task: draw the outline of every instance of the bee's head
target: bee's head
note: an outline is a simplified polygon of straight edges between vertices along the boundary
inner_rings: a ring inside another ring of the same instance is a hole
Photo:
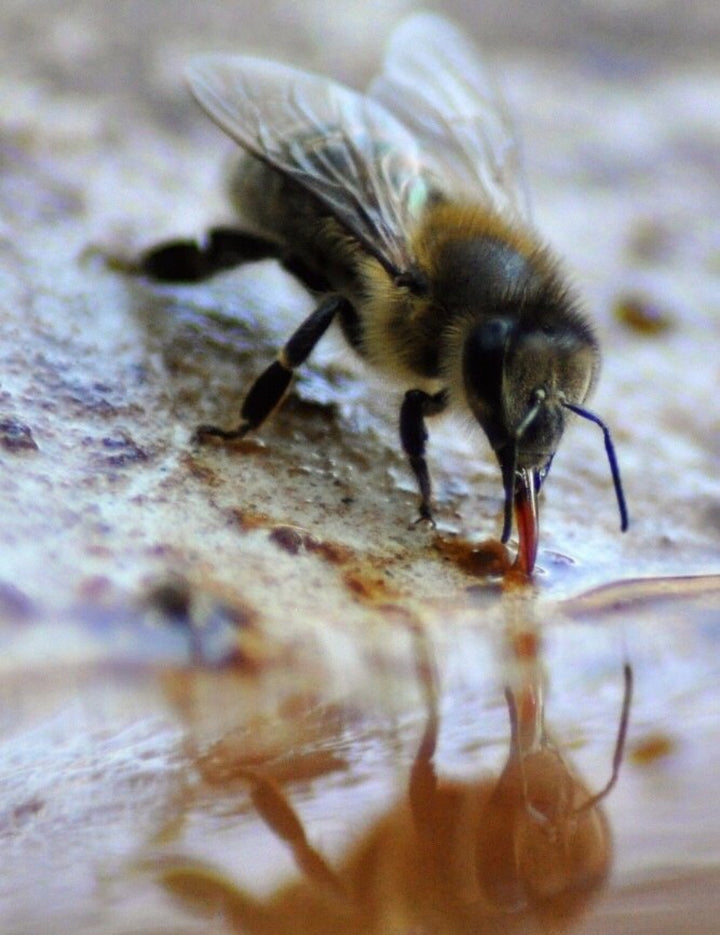
[[[489,439],[501,466],[505,491],[505,519],[503,542],[510,536],[513,502],[518,494],[518,485],[532,484],[537,492],[546,475],[563,433],[569,410],[599,422],[604,431],[624,529],[627,520],[617,468],[607,430],[599,420],[581,407],[596,377],[599,359],[596,340],[585,320],[575,311],[564,293],[554,291],[499,304],[495,314],[475,323],[466,335],[463,351],[463,380],[468,405]]]
[[[633,674],[630,664],[624,665],[624,691],[609,779],[599,791],[592,793],[547,736],[541,711],[533,711],[532,723],[525,723],[521,693],[505,689],[512,729],[510,755],[482,817],[476,853],[476,869],[483,891],[497,909],[510,913],[533,909],[540,917],[566,917],[582,907],[608,876],[611,860],[611,839],[609,826],[600,806],[616,785],[623,759],[632,702]]]

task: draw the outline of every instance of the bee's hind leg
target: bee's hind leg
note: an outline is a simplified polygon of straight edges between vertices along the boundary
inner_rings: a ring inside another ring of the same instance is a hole
[[[413,389],[406,392],[401,408],[400,417],[400,434],[402,446],[417,480],[420,496],[419,520],[433,523],[431,504],[432,489],[430,477],[425,456],[425,448],[428,436],[424,418],[441,413],[447,406],[448,401],[446,392],[442,391],[433,395],[417,389]]]
[[[203,442],[209,438],[231,440],[243,437],[250,431],[258,428],[282,399],[290,384],[294,370],[306,360],[335,317],[349,304],[346,299],[336,295],[331,295],[324,299],[311,315],[300,325],[287,342],[274,362],[262,372],[250,389],[242,405],[240,423],[235,429],[227,430],[211,425],[200,425],[193,436],[195,441]]]
[[[210,230],[202,242],[191,240],[177,240],[160,244],[144,253],[139,260],[139,272],[157,281],[164,282],[200,282],[224,270],[246,263],[279,256],[278,245],[267,239],[230,228],[219,227]]]

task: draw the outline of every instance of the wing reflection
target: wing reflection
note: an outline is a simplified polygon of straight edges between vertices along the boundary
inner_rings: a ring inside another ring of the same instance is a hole
[[[406,795],[383,814],[334,866],[310,842],[302,822],[282,788],[259,770],[249,767],[238,772],[249,786],[253,805],[269,831],[289,848],[302,877],[262,899],[241,887],[211,865],[189,859],[163,860],[158,872],[162,885],[185,905],[215,919],[222,916],[230,931],[261,935],[441,935],[562,932],[568,929],[604,883],[610,870],[612,853],[609,826],[600,804],[615,783],[623,754],[632,690],[632,670],[625,666],[625,691],[610,779],[602,790],[593,794],[550,738],[544,724],[543,679],[538,640],[509,625],[510,662],[506,695],[510,726],[509,755],[499,776],[470,781],[439,778],[434,759],[441,727],[436,663],[426,636],[414,633],[415,666],[427,713],[424,730],[412,767]]]

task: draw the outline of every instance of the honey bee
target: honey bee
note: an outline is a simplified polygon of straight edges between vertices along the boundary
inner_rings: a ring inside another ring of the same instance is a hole
[[[187,71],[191,91],[210,118],[245,150],[230,191],[241,220],[241,229],[215,229],[203,244],[179,241],[147,252],[142,263],[145,273],[163,280],[200,280],[224,268],[264,258],[275,258],[320,300],[247,393],[236,428],[201,425],[195,439],[234,440],[259,427],[288,390],[293,374],[335,320],[350,345],[370,365],[405,391],[399,421],[401,443],[420,490],[419,518],[432,523],[432,489],[426,458],[426,419],[451,409],[482,427],[499,463],[504,491],[503,543],[509,539],[515,507],[523,569],[531,572],[538,544],[537,498],[569,418],[575,414],[597,423],[603,432],[623,530],[627,529],[628,515],[610,433],[600,418],[583,407],[597,379],[600,355],[597,340],[551,253],[534,232],[522,177],[520,151],[507,108],[484,62],[458,28],[435,14],[416,14],[400,25],[391,38],[383,69],[363,95],[317,75],[258,58],[208,54],[193,61]]]

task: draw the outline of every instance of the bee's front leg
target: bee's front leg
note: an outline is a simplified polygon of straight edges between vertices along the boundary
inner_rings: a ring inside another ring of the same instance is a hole
[[[334,295],[326,298],[292,335],[279,354],[277,359],[258,377],[248,392],[241,409],[241,420],[237,428],[228,431],[213,425],[200,425],[193,436],[195,441],[203,442],[210,438],[229,440],[241,438],[261,425],[281,400],[288,388],[295,369],[306,360],[335,317],[347,303],[347,299]]]
[[[424,418],[441,413],[448,405],[447,395],[445,391],[432,395],[417,388],[406,392],[400,411],[400,434],[402,446],[417,480],[420,496],[419,520],[428,522],[434,525],[431,506],[432,489],[430,477],[425,456],[425,448],[428,436]]]

